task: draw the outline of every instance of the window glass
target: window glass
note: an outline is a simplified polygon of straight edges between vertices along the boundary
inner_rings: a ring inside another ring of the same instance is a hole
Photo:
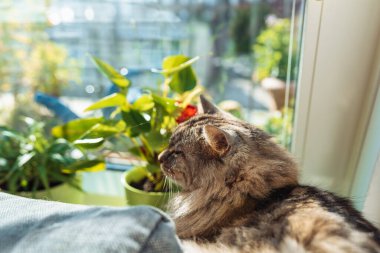
[[[298,71],[303,15],[304,1],[300,0],[143,0],[136,1],[118,0],[17,0],[2,0],[0,4],[0,123],[9,122],[19,115],[46,115],[46,109],[36,106],[33,97],[36,91],[59,97],[73,110],[84,117],[83,109],[92,101],[107,94],[112,85],[96,69],[89,56],[94,55],[108,62],[130,78],[137,86],[155,86],[160,83],[159,76],[149,72],[150,68],[159,68],[164,57],[175,54],[182,54],[201,57],[195,67],[202,84],[210,95],[223,109],[232,111],[244,119],[254,123],[273,134],[283,145],[290,146],[294,100]]]

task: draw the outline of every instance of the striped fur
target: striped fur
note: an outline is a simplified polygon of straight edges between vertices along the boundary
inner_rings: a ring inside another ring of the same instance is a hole
[[[181,185],[183,190],[170,202],[170,209],[180,238],[184,240],[184,250],[188,252],[370,252],[380,252],[380,234],[377,228],[364,219],[352,206],[349,201],[313,187],[299,185],[297,166],[290,154],[281,147],[273,142],[265,132],[249,124],[225,115],[202,97],[203,110],[208,114],[201,114],[179,125],[171,138],[169,146],[160,156],[161,167],[165,174]]]

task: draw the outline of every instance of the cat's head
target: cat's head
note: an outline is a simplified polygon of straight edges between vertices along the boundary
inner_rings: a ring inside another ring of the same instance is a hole
[[[163,173],[178,183],[184,190],[189,191],[201,188],[206,188],[213,184],[229,188],[235,188],[257,197],[264,197],[271,189],[297,183],[297,176],[296,165],[286,151],[270,140],[270,136],[263,131],[222,111],[210,102],[201,96],[202,113],[180,124],[174,132],[170,140],[168,148],[160,154],[159,159]]]

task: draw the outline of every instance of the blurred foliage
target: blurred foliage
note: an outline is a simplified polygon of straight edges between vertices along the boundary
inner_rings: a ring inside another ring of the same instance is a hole
[[[218,105],[218,107],[224,111],[229,113],[236,117],[237,118],[244,120],[243,116],[242,107],[240,103],[234,100],[222,100]]]
[[[234,53],[238,55],[251,55],[251,50],[252,44],[256,39],[259,34],[264,27],[265,29],[265,18],[269,15],[270,11],[270,4],[265,1],[259,1],[251,2],[244,0],[242,0],[234,9],[230,27],[230,31],[234,46]]]
[[[292,47],[291,55],[289,55],[290,37],[290,23],[289,19],[278,19],[271,17],[267,28],[262,31],[257,38],[256,42],[253,46],[253,50],[255,62],[255,80],[260,81],[267,77],[275,77],[286,81],[288,64],[288,57],[296,58],[296,46]],[[290,80],[294,80],[296,72],[296,64],[293,62],[291,66],[290,75]]]
[[[251,50],[251,34],[250,30],[251,20],[251,5],[247,4],[237,8],[234,14],[234,18],[232,19],[231,32],[235,47],[235,53],[239,55],[242,54],[249,54]]]
[[[7,108],[0,108],[0,125],[6,125],[17,131],[22,131],[26,130],[27,126],[23,122],[25,117],[33,116],[33,119],[39,122],[45,122],[45,128],[46,133],[50,133],[51,128],[55,125],[59,124],[61,121],[57,118],[46,108],[35,103],[29,94],[20,94],[18,100],[20,106],[11,106]]]
[[[291,146],[292,137],[293,129],[293,118],[294,112],[293,108],[287,107],[289,108],[284,108],[280,111],[277,112],[270,117],[266,122],[263,127],[263,129],[274,137],[277,143],[281,144],[287,148],[289,149]]]
[[[166,148],[173,129],[180,123],[196,114],[197,108],[190,103],[202,92],[202,88],[197,86],[197,78],[191,65],[199,58],[192,58],[182,55],[174,55],[164,58],[161,70],[154,71],[162,74],[165,78],[161,88],[157,89],[146,89],[142,91],[142,95],[134,101],[128,101],[127,96],[132,83],[107,63],[93,56],[94,63],[103,74],[118,87],[119,91],[102,98],[87,108],[87,111],[96,110],[108,107],[115,108],[110,118],[104,117],[79,119],[71,121],[64,125],[54,127],[52,131],[53,135],[58,138],[65,138],[78,147],[91,150],[104,146],[107,141],[116,138],[121,139],[128,138],[130,142],[129,152],[146,162],[146,176],[154,185],[153,191],[165,191],[164,178],[159,168],[158,155]]]
[[[46,41],[38,44],[33,48],[30,54],[30,58],[26,61],[23,62],[25,72],[24,81],[28,86],[32,87],[33,91],[39,91],[57,97],[61,95],[63,89],[71,82],[80,82],[80,67],[77,61],[68,57],[67,50],[62,46],[50,41]]]
[[[79,81],[79,64],[68,56],[66,49],[49,40],[46,30],[50,27],[46,20],[42,22],[25,23],[21,22],[0,22],[0,90],[13,92],[17,101],[17,95],[22,91],[30,92],[38,90],[54,96],[59,96],[63,88],[71,81]]]
[[[66,183],[73,187],[80,189],[74,174],[79,171],[97,171],[105,168],[104,162],[95,158],[91,158],[78,148],[64,139],[56,139],[48,138],[45,134],[44,124],[31,118],[24,118],[25,127],[23,131],[19,131],[0,125],[0,188],[9,192],[14,193],[21,191],[31,191],[34,195],[36,191],[46,189],[49,195],[50,187],[63,183]]]

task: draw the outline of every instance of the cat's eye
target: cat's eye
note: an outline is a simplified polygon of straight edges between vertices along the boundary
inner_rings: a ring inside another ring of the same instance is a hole
[[[171,156],[175,158],[179,156],[179,155],[183,155],[184,153],[182,151],[178,150],[174,150],[173,152],[172,150]]]

